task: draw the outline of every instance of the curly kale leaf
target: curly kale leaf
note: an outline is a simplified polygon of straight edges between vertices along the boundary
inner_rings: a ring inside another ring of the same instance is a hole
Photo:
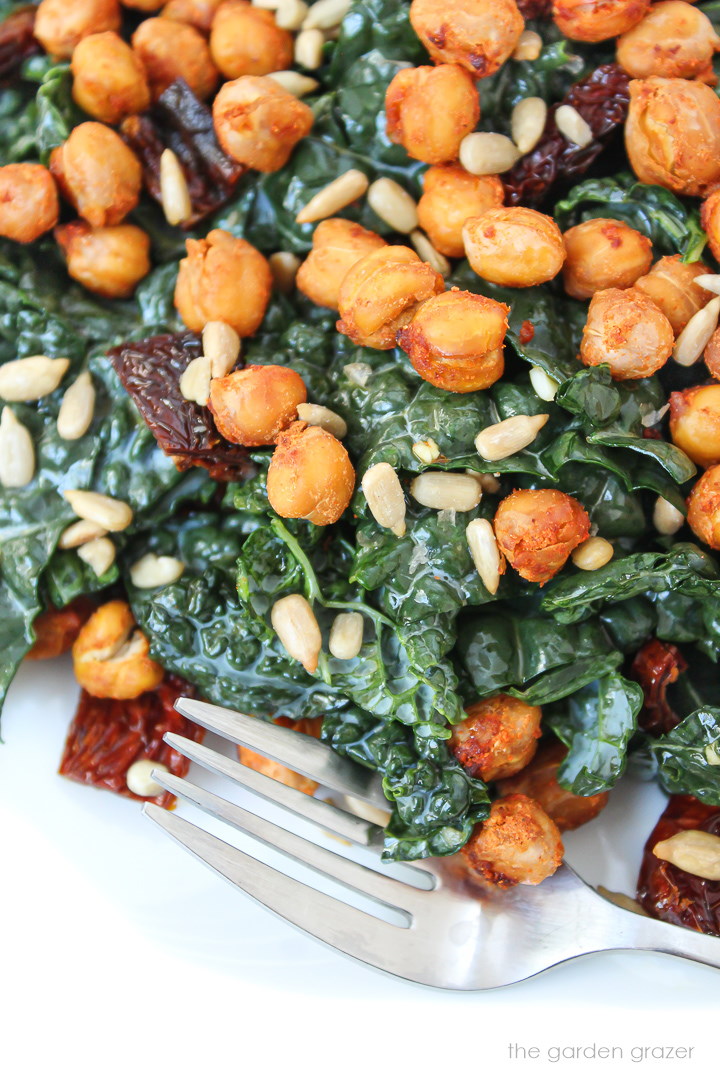
[[[650,751],[657,763],[660,782],[668,792],[693,795],[701,801],[712,806],[720,804],[720,709],[705,706],[694,711],[667,734],[650,742]]]

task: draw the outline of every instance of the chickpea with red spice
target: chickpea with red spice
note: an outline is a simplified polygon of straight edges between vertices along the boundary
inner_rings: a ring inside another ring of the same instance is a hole
[[[220,434],[229,441],[244,446],[255,447],[274,443],[281,432],[297,419],[297,406],[307,401],[307,392],[302,377],[292,369],[279,365],[252,365],[222,377],[211,379],[209,406]]]
[[[150,237],[136,225],[125,224],[94,228],[82,220],[55,228],[55,237],[65,256],[68,274],[92,292],[108,298],[126,298],[132,295],[137,285],[150,272]]]
[[[214,99],[212,110],[215,132],[224,151],[236,161],[260,172],[275,172],[286,164],[297,142],[309,133],[314,121],[312,110],[271,78],[247,75],[224,84]]]
[[[504,199],[504,188],[498,175],[474,176],[458,164],[431,166],[423,176],[423,193],[417,205],[419,224],[439,252],[451,258],[462,258],[465,253],[463,237],[463,226],[469,218],[478,217],[488,210],[502,206]]]
[[[279,435],[267,474],[267,493],[270,504],[279,516],[292,519],[305,519],[316,525],[331,525],[340,518],[349,505],[354,492],[355,473],[348,454],[342,443],[329,432],[318,426],[309,426],[302,421],[293,423]]]
[[[711,272],[707,265],[701,262],[685,263],[680,255],[664,256],[653,265],[649,272],[635,281],[634,288],[641,291],[652,300],[667,318],[676,336],[684,329],[691,317],[711,300],[713,294],[698,284],[696,279],[700,276]]]
[[[377,234],[349,220],[338,218],[330,218],[321,222],[314,231],[312,250],[299,268],[295,282],[298,289],[317,305],[337,310],[340,287],[347,273],[364,255],[387,246],[386,241]]]
[[[73,204],[78,212],[90,225],[98,227],[119,224],[138,204],[142,186],[142,170],[139,160],[115,131],[106,125],[95,122],[85,122],[73,128],[66,142],[52,150],[50,168],[65,198]]]
[[[556,825],[536,801],[523,794],[513,794],[496,800],[492,803],[488,819],[477,825],[469,841],[462,849],[462,854],[470,868],[495,886],[504,889],[521,884],[538,885],[557,870],[562,861],[564,849],[560,833]]]
[[[567,755],[567,748],[557,739],[540,747],[529,764],[520,771],[498,781],[498,792],[503,797],[515,794],[522,794],[536,801],[561,831],[573,830],[593,819],[604,809],[608,802],[608,792],[603,792],[587,796],[576,795],[559,783],[557,777],[559,769]]]
[[[643,18],[650,7],[650,0],[553,0],[552,8],[554,21],[562,34],[571,39],[587,42],[598,42],[612,38],[627,32]]]
[[[575,549],[590,536],[590,520],[583,506],[576,499],[557,489],[525,489],[515,491],[500,502],[494,518],[494,528],[499,549],[513,568],[525,580],[543,585],[559,572]]]
[[[41,164],[22,163],[0,166],[0,236],[21,243],[32,243],[56,225],[59,215],[59,203],[56,185],[50,172]]]
[[[720,463],[720,383],[712,383],[707,385],[691,387],[683,391],[673,392],[670,396],[670,432],[673,443],[686,453],[693,462],[703,468]]]
[[[203,240],[186,240],[187,255],[180,263],[174,297],[174,301],[181,318],[190,330],[201,331],[207,322],[220,321],[228,323],[241,338],[255,333],[263,319],[272,288],[272,274],[268,263],[264,256],[248,242],[220,229],[212,229]]]
[[[714,465],[707,470],[694,485],[687,502],[688,513],[687,517],[688,525],[701,541],[714,550],[720,550],[720,465]]]
[[[161,17],[189,24],[206,34],[210,31],[215,14],[220,5],[225,0],[168,0],[160,13]]]
[[[436,63],[454,63],[463,65],[477,80],[494,74],[513,53],[524,27],[524,20],[514,0],[456,0],[451,5],[445,0],[412,0],[410,8],[410,21],[416,33]]]
[[[466,719],[453,726],[449,749],[467,772],[489,782],[512,776],[524,768],[533,759],[541,733],[541,709],[508,694],[497,694],[468,706]]]
[[[568,229],[563,235],[566,252],[566,258],[563,268],[563,280],[565,291],[575,299],[589,299],[595,292],[612,287],[622,289],[632,286],[639,277],[648,272],[652,262],[652,245],[649,239],[622,221],[605,218],[595,218]]]
[[[162,18],[151,18],[142,21],[132,37],[132,48],[144,67],[152,98],[157,99],[176,79],[183,78],[195,95],[202,100],[208,98],[217,86],[219,75],[204,37],[193,27],[184,23]]]
[[[526,206],[492,208],[479,217],[467,219],[463,228],[465,251],[472,269],[482,278],[495,284],[520,288],[541,284],[554,278],[562,268],[566,254],[562,234],[554,219]]]
[[[106,31],[116,31],[120,29],[121,21],[121,9],[117,0],[42,0],[37,9],[33,31],[35,37],[49,54],[59,59],[69,59],[78,43],[85,37]]]
[[[272,12],[252,5],[246,0],[226,0],[218,8],[213,18],[209,42],[212,58],[219,69],[227,79],[236,79],[242,75],[262,76],[277,71],[289,69],[293,61],[293,37],[288,31],[278,27]]]
[[[71,63],[73,82],[72,94],[77,105],[93,117],[108,124],[117,124],[126,117],[143,111],[150,105],[150,93],[144,68],[139,58],[117,33],[109,31],[84,37],[74,50]]]
[[[441,164],[455,161],[458,157],[460,144],[465,136],[474,130],[480,116],[480,99],[474,82],[467,70],[456,64],[441,64],[435,67],[426,66],[402,69],[396,74],[387,88],[385,100],[387,135],[392,142],[403,145],[410,157],[431,164]]]
[[[632,78],[646,78],[651,76],[676,77],[688,79],[699,78],[713,85],[715,80],[712,65],[713,54],[720,49],[720,40],[708,16],[684,0],[664,0],[653,5],[639,23],[617,39],[617,61]]]
[[[674,346],[674,334],[669,320],[645,293],[635,288],[623,290],[612,288],[595,293],[591,301],[580,347],[580,358],[586,366],[608,364],[613,378],[617,380],[638,379],[655,374],[668,361]]]

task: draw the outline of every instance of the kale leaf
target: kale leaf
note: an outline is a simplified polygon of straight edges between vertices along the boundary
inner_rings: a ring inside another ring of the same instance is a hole
[[[650,742],[650,751],[657,763],[660,782],[668,792],[694,795],[703,802],[714,806],[720,804],[720,708],[705,707],[696,709],[667,734]]]

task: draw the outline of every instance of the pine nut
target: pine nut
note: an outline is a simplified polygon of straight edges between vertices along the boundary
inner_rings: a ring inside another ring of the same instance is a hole
[[[330,632],[328,646],[329,651],[336,659],[347,660],[356,657],[360,651],[363,643],[364,623],[362,614],[358,612],[343,612],[338,615],[333,622]]]
[[[278,27],[291,31],[295,31],[299,30],[307,15],[309,10],[309,5],[301,0],[279,0],[276,6],[276,11],[275,20]]]
[[[4,406],[0,420],[0,483],[6,488],[23,488],[32,481],[35,471],[35,453],[31,432],[17,419],[10,406]]]
[[[126,773],[125,782],[129,791],[142,798],[153,798],[162,795],[165,789],[150,776],[154,769],[164,769],[162,763],[148,759],[141,759],[132,763]]]
[[[271,611],[271,623],[281,643],[290,656],[301,663],[311,675],[317,668],[322,643],[320,628],[311,606],[305,597],[300,594],[291,594],[275,602]]]
[[[317,0],[312,5],[302,24],[303,30],[318,28],[322,30],[329,30],[341,23],[351,8],[352,0]]]
[[[271,72],[268,77],[275,81],[289,93],[300,98],[317,90],[320,84],[317,80],[313,78],[292,70]]]
[[[295,63],[300,67],[313,71],[322,67],[325,38],[321,30],[317,29],[302,30],[295,39],[294,54]]]
[[[350,169],[335,179],[315,195],[309,201],[296,216],[296,222],[302,224],[317,221],[331,216],[359,198],[368,190],[369,182],[367,176],[359,170]]]
[[[661,408],[656,410],[653,410],[641,416],[641,422],[644,427],[652,427],[659,423],[669,410],[670,408],[669,402]]]
[[[413,498],[423,506],[438,510],[468,511],[475,508],[481,500],[482,490],[477,480],[465,474],[442,472],[424,472],[413,479],[410,490]]]
[[[610,542],[599,536],[594,536],[581,543],[572,553],[571,557],[574,564],[578,569],[585,571],[592,571],[600,568],[608,563],[614,555],[614,548]]]
[[[501,486],[497,477],[490,473],[482,473],[469,469],[465,470],[466,474],[475,478],[481,486],[482,491],[493,495],[499,491]]]
[[[211,368],[210,360],[204,356],[199,356],[189,362],[180,380],[179,387],[181,393],[184,398],[201,406],[206,406],[210,394]]]
[[[170,584],[179,579],[185,569],[185,564],[179,559],[169,556],[159,556],[153,553],[147,553],[134,563],[130,568],[130,577],[134,587],[146,589],[156,588]]]
[[[556,126],[562,135],[570,142],[582,148],[586,147],[593,141],[594,137],[591,127],[578,111],[571,105],[560,105],[554,116]]]
[[[423,441],[416,442],[412,446],[412,453],[420,462],[427,465],[434,464],[441,456],[440,448],[434,439],[429,438]]]
[[[204,327],[202,333],[202,340],[203,354],[210,362],[212,378],[222,378],[232,370],[239,359],[241,348],[241,339],[233,327],[223,321],[215,320],[207,323]]]
[[[720,757],[714,744],[708,744],[704,749],[704,755],[709,765],[714,766],[720,766]]]
[[[98,578],[103,577],[114,564],[116,556],[116,549],[114,543],[108,537],[100,537],[85,543],[77,548],[77,553],[81,560],[91,567]]]
[[[58,547],[63,550],[73,549],[106,535],[107,530],[95,522],[84,519],[80,519],[66,528],[61,535],[58,542]]]
[[[36,355],[6,362],[0,368],[0,398],[10,402],[23,402],[36,401],[55,391],[60,384],[71,362],[65,358],[52,359],[42,355]]]
[[[405,536],[406,528],[405,522],[406,508],[405,498],[396,470],[388,463],[382,462],[373,466],[365,472],[361,482],[361,487],[367,501],[369,509],[378,524],[385,528],[389,528],[397,537]]]
[[[523,154],[529,153],[538,143],[543,133],[547,117],[547,105],[541,97],[528,97],[518,102],[513,109],[511,116],[511,130],[512,138],[519,151]]]
[[[511,139],[499,133],[473,132],[462,140],[459,150],[459,159],[462,166],[473,175],[487,175],[504,173],[513,167],[521,155]]]
[[[543,41],[540,35],[534,31],[526,30],[521,33],[514,51],[512,54],[512,59],[520,61],[533,61],[539,58],[542,51]]]
[[[127,528],[133,520],[133,512],[128,503],[104,494],[76,489],[67,489],[62,494],[65,499],[79,518],[87,519],[100,525],[110,532],[120,532]]]
[[[167,147],[160,156],[160,183],[161,203],[166,220],[172,225],[178,225],[189,218],[193,212],[188,185],[179,160],[174,152]]]
[[[356,362],[343,366],[343,372],[347,379],[355,385],[364,388],[367,384],[373,373],[372,367],[366,363],[360,362]]]
[[[624,893],[615,891],[611,891],[600,885],[597,888],[597,892],[606,899],[615,905],[643,916],[647,914],[639,903]]]
[[[653,524],[659,534],[663,535],[674,535],[685,523],[685,515],[671,503],[660,495],[656,501],[653,512]]]
[[[300,403],[297,408],[298,418],[311,426],[319,426],[341,441],[347,434],[347,425],[344,419],[336,413],[323,406],[307,403]]]
[[[695,284],[701,288],[713,293],[720,293],[720,274],[712,274],[711,273],[698,275],[694,280]]]
[[[371,184],[367,192],[367,202],[376,215],[397,232],[406,233],[411,233],[418,228],[417,204],[413,198],[394,180],[387,178],[380,178]]]
[[[268,259],[275,287],[282,293],[287,295],[292,292],[295,286],[295,279],[302,261],[293,252],[274,252]]]
[[[530,382],[537,397],[544,401],[553,401],[557,393],[560,384],[553,379],[540,367],[532,367],[529,372]]]
[[[495,595],[498,589],[501,575],[504,571],[504,560],[499,550],[491,521],[481,518],[477,518],[468,523],[466,530],[466,537],[469,550],[478,574],[484,586],[491,595]]]
[[[540,414],[529,416],[520,414],[489,426],[477,435],[475,443],[479,455],[486,460],[492,461],[501,460],[521,451],[532,443],[549,418],[549,414]]]
[[[685,830],[657,843],[653,849],[653,854],[658,858],[666,861],[686,872],[711,881],[720,880],[720,837],[710,833],[698,830]]]
[[[283,1],[284,0],[251,0],[252,6],[268,10],[277,10]]]
[[[720,295],[711,300],[701,309],[694,314],[676,339],[673,351],[673,357],[675,361],[683,366],[690,366],[699,360],[718,325],[718,319],[720,315]]]
[[[371,805],[364,801],[354,796],[345,795],[344,800],[345,808],[351,813],[365,820],[384,828],[388,825],[391,817],[390,812]]]
[[[57,430],[60,437],[66,440],[75,440],[85,435],[91,425],[94,413],[96,396],[90,372],[82,372],[64,393],[57,418]]]
[[[410,234],[410,239],[413,246],[417,253],[423,261],[429,264],[433,269],[444,277],[448,275],[451,271],[451,265],[444,255],[437,251],[425,234],[420,229],[414,229]]]

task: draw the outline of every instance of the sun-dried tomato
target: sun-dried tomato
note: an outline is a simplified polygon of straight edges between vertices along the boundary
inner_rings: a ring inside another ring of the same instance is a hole
[[[520,331],[518,336],[520,345],[528,344],[534,338],[535,332],[534,324],[529,320],[524,320],[520,327]]]
[[[203,741],[204,730],[175,711],[174,702],[179,696],[196,697],[195,688],[177,676],[168,674],[156,689],[131,700],[98,699],[83,691],[68,734],[59,770],[60,774],[81,783],[103,788],[133,799],[141,798],[128,790],[126,783],[127,770],[135,761],[148,759],[157,762],[167,771],[177,776],[186,776],[190,762],[162,740],[166,732],[181,734],[195,741]],[[174,797],[166,792],[150,800],[161,806],[172,807]]]
[[[89,617],[95,606],[91,597],[80,597],[59,611],[50,604],[47,610],[39,615],[32,624],[35,635],[35,642],[27,655],[27,659],[40,660],[58,657],[69,650],[82,627]]]
[[[34,36],[34,27],[37,8],[33,4],[15,11],[0,23],[0,83],[10,80],[17,75],[23,62],[30,57],[43,52],[40,44]]]
[[[122,383],[155,436],[162,450],[172,458],[181,471],[197,465],[206,468],[213,479],[223,481],[243,479],[252,474],[253,467],[246,450],[223,439],[216,429],[210,410],[185,399],[180,392],[180,379],[190,361],[202,354],[201,339],[196,333],[186,333],[161,335],[136,342],[129,342],[111,349],[108,355]]]
[[[521,13],[526,20],[533,19],[549,18],[552,13],[552,0],[517,0],[517,5]]]
[[[651,853],[657,843],[685,830],[701,830],[720,837],[720,807],[707,806],[691,796],[677,795],[671,798],[647,842],[638,880],[637,899],[648,913],[664,921],[720,937],[720,882],[707,880],[681,870],[664,860],[659,859]]]
[[[655,736],[665,734],[678,724],[682,718],[677,715],[667,700],[667,690],[687,668],[687,663],[679,650],[675,645],[652,639],[638,651],[631,665],[630,675],[642,688],[644,695],[644,704],[639,717],[639,725],[642,729]]]

